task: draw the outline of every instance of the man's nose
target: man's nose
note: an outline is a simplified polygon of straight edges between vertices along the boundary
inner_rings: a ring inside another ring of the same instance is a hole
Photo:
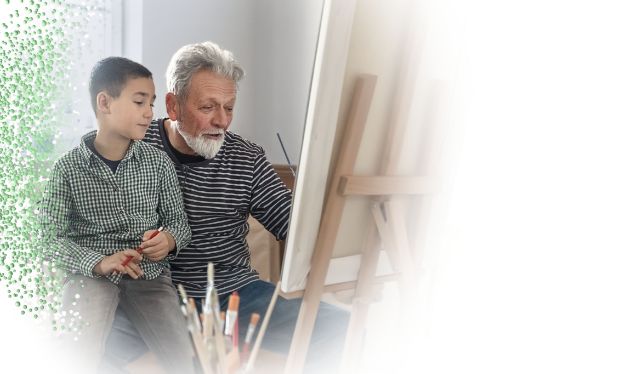
[[[229,123],[229,116],[225,109],[224,108],[220,108],[215,111],[215,113],[213,117],[213,125],[217,127],[220,127],[226,129]]]

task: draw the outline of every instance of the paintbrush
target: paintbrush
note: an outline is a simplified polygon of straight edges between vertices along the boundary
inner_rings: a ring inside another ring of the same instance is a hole
[[[255,363],[260,346],[265,333],[278,296],[280,288],[281,282],[279,281],[276,285],[269,305],[266,313],[262,323],[254,345],[248,362],[246,368],[246,372],[251,372]]]

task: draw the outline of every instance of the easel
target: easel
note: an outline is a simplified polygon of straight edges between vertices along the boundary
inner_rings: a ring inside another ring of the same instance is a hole
[[[386,176],[391,169],[393,158],[399,151],[402,128],[390,128],[390,148],[386,150],[379,176],[370,177],[354,176],[353,173],[357,155],[364,131],[372,99],[377,77],[372,75],[363,75],[357,79],[345,131],[325,204],[303,299],[285,369],[286,374],[297,374],[302,372],[321,297],[325,288],[324,284],[341,220],[344,207],[348,196],[376,196],[376,201],[372,207],[373,219],[368,225],[358,280],[355,284],[356,292],[345,348],[345,360],[342,365],[343,370],[353,367],[356,361],[349,361],[350,357],[358,356],[362,346],[362,339],[368,308],[376,279],[375,272],[380,253],[377,243],[380,237],[391,260],[397,278],[401,283],[401,290],[406,289],[405,285],[412,284],[416,276],[405,228],[405,223],[399,207],[395,202],[382,198],[403,194],[425,194],[427,190],[427,180],[423,177],[410,177]]]

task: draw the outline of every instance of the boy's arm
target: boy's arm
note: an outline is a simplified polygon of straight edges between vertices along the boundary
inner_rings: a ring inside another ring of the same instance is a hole
[[[78,272],[89,277],[98,277],[93,271],[95,267],[105,256],[100,253],[81,246],[68,239],[74,210],[73,196],[70,186],[60,162],[55,162],[43,199],[41,217],[41,227],[43,231],[42,250],[48,260],[60,263],[67,271]]]
[[[191,231],[188,223],[188,219],[184,209],[181,190],[173,164],[167,155],[163,153],[163,160],[161,169],[158,210],[160,222],[160,225],[164,227],[164,231],[172,236],[175,243],[175,251],[173,252],[171,247],[167,259],[170,260],[176,257],[181,249],[187,246],[191,239]]]

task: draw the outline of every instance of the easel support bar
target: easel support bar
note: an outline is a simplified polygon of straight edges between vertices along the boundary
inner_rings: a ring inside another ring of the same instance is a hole
[[[359,281],[347,281],[345,282],[331,284],[324,286],[324,292],[329,293],[355,289]],[[400,273],[393,273],[377,276],[373,280],[373,284],[382,284],[394,281],[400,279]],[[299,298],[304,296],[304,290],[299,291],[295,291],[286,293],[279,295],[286,299],[294,299]]]
[[[379,176],[361,176],[347,175],[341,177],[339,191],[343,195],[363,195],[370,196],[393,195],[422,195],[429,193],[430,187],[426,177]]]

